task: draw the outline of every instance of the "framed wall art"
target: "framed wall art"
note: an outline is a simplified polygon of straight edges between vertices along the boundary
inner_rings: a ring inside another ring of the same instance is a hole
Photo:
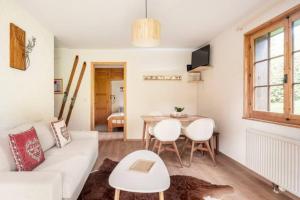
[[[63,94],[63,79],[54,79],[54,93],[57,94]]]

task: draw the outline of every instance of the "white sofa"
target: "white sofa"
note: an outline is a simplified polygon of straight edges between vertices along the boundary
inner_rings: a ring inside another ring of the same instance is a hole
[[[98,156],[98,136],[97,132],[91,131],[70,131],[72,140],[72,142],[60,149],[55,146],[55,141],[51,131],[50,123],[41,121],[39,122],[24,124],[11,130],[0,132],[0,189],[1,199],[12,200],[59,200],[64,199],[69,200],[73,200],[77,199],[83,187],[85,182],[95,163]],[[17,172],[13,157],[9,147],[8,134],[26,130],[33,126],[35,128],[45,155],[45,161],[42,163],[31,172]]]

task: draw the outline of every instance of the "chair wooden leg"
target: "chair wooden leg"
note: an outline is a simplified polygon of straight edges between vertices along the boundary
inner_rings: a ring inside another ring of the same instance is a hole
[[[210,144],[213,156],[214,156],[214,160],[216,155],[215,152],[215,146],[214,139],[212,136],[209,143]]]
[[[152,150],[154,153],[155,151],[156,146],[157,148],[157,142],[159,141],[155,140],[154,143]]]
[[[191,154],[190,155],[189,168],[191,165],[194,151],[195,141],[192,141]]]
[[[149,143],[148,150],[152,149],[153,147],[152,148],[150,147],[152,143],[152,140],[156,138],[152,136],[154,135],[149,135]],[[153,144],[154,146],[155,143],[155,139]]]
[[[144,120],[143,128],[142,139],[142,143],[146,142],[145,141],[146,129],[146,125],[147,125],[145,121]]]
[[[162,143],[163,142],[159,141],[157,154],[159,155],[161,153],[161,149]]]
[[[213,161],[214,165],[216,165],[215,159],[212,151],[210,146],[209,141],[205,141],[205,144]]]
[[[181,157],[184,153],[184,151],[189,140],[187,137],[186,139],[181,152]]]
[[[174,140],[173,145],[174,148],[176,153],[181,165],[182,168],[183,166],[183,164],[180,156],[179,153],[177,146]]]
[[[151,140],[151,136],[148,131],[148,126],[146,123],[146,127],[145,138],[146,136],[145,141],[145,149],[148,150],[149,150],[149,147],[151,142],[150,138]]]
[[[200,144],[199,145],[200,148],[205,148],[206,145],[202,143]],[[204,156],[206,152],[207,151],[201,150],[201,156]]]

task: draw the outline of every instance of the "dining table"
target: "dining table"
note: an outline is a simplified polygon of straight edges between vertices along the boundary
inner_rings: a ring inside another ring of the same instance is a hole
[[[183,127],[187,126],[192,122],[199,119],[207,118],[207,117],[199,115],[186,115],[179,117],[174,117],[170,115],[162,115],[158,116],[146,115],[142,115],[141,117],[143,121],[143,127],[142,142],[144,143],[145,147],[145,149],[149,150],[150,139],[150,135],[148,129],[149,125],[151,124],[155,124],[163,120],[168,119],[177,119],[181,122]],[[213,146],[216,146],[217,152],[218,150],[218,135],[220,135],[216,132],[214,132],[214,136],[216,136],[216,142],[214,142],[214,138],[213,136],[210,140],[210,144]]]

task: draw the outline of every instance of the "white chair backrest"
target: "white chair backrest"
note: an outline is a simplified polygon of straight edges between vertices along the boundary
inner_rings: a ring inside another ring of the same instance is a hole
[[[153,111],[148,114],[151,116],[162,116],[163,114],[159,111]]]
[[[167,120],[163,120],[157,123],[154,128],[154,135],[158,140],[163,141],[173,141],[177,140],[180,135],[181,131],[181,123],[179,120],[175,119],[165,119]]]
[[[209,139],[212,137],[215,124],[213,119],[205,118],[204,119],[200,119],[196,120],[189,125],[186,129],[186,135],[195,141],[204,141]]]

